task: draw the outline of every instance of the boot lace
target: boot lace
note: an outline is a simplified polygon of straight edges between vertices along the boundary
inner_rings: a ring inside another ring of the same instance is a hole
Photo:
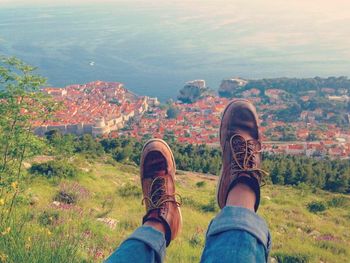
[[[176,193],[170,194],[166,194],[165,179],[164,177],[159,176],[154,178],[150,186],[150,189],[147,197],[146,195],[142,200],[142,206],[146,201],[148,206],[148,210],[160,209],[167,202],[174,202],[178,207],[181,206],[182,200],[181,196],[180,195]],[[180,202],[176,200],[176,196],[179,197]]]
[[[230,144],[232,156],[231,165],[231,174],[232,176],[238,172],[246,172],[249,174],[253,173],[258,175],[262,181],[262,185],[266,184],[265,183],[264,176],[268,176],[268,172],[262,169],[257,166],[256,158],[257,154],[261,153],[261,146],[260,142],[252,139],[250,140],[246,140],[238,134],[234,134],[230,139]]]

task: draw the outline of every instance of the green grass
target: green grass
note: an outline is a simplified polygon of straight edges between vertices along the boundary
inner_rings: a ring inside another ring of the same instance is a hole
[[[79,158],[76,162],[82,171],[77,178],[58,181],[38,177],[33,180],[25,194],[32,205],[23,203],[18,205],[22,211],[30,211],[32,215],[28,220],[26,229],[19,238],[28,241],[28,237],[37,238],[37,242],[29,250],[32,256],[26,255],[26,242],[21,242],[17,250],[10,251],[6,244],[0,241],[0,252],[8,255],[7,262],[19,262],[26,258],[28,262],[84,262],[100,262],[112,252],[140,224],[145,211],[141,203],[138,169],[136,167],[123,165],[110,160],[98,162]],[[281,262],[346,262],[350,256],[350,202],[348,196],[321,191],[269,185],[262,188],[262,199],[259,213],[269,224],[273,240],[272,256]],[[204,245],[207,226],[218,210],[214,201],[216,181],[214,177],[208,177],[198,174],[182,172],[177,175],[177,190],[183,199],[182,213],[183,217],[183,228],[180,236],[168,247],[166,262],[198,262]],[[82,188],[87,190],[89,194],[67,209],[57,208],[52,203],[59,190],[62,183],[78,183]],[[73,247],[60,248],[55,252],[46,253],[50,248],[51,240],[73,239],[77,244]],[[327,206],[324,211],[313,213],[308,210],[308,205],[313,202],[321,202]],[[115,228],[111,229],[106,223],[100,222],[96,218],[109,218],[115,220]],[[75,253],[77,260],[68,261],[70,251]],[[52,233],[48,236],[44,234],[47,228]],[[51,258],[60,253],[56,261]]]

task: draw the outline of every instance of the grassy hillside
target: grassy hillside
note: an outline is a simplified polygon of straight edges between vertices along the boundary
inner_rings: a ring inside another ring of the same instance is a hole
[[[57,180],[38,177],[31,181],[30,187],[25,193],[26,199],[17,205],[30,212],[29,227],[25,238],[29,253],[33,253],[32,261],[36,262],[49,246],[39,245],[43,248],[38,250],[39,243],[33,244],[32,240],[41,233],[45,233],[48,243],[60,239],[72,245],[72,251],[78,249],[78,262],[85,258],[87,262],[100,262],[112,252],[134,229],[140,225],[145,210],[141,203],[141,192],[137,167],[120,164],[108,159],[99,162],[78,158],[74,161],[82,172],[74,179]],[[282,262],[346,262],[350,256],[350,202],[348,196],[303,188],[296,188],[267,185],[262,190],[262,202],[258,213],[267,220],[271,229],[273,240],[272,256]],[[166,262],[198,262],[203,248],[206,228],[218,210],[215,200],[216,177],[212,177],[180,171],[177,176],[177,189],[183,200],[182,212],[184,224],[181,236],[172,243],[167,252]],[[3,251],[9,262],[19,262],[15,251]],[[61,255],[61,258],[41,258],[48,261],[59,262],[68,262],[69,256]],[[73,204],[64,204],[55,200],[69,200],[63,193],[70,193]],[[313,209],[325,211],[320,212],[309,212]],[[0,251],[6,249],[0,243]],[[308,208],[313,201],[315,205]]]

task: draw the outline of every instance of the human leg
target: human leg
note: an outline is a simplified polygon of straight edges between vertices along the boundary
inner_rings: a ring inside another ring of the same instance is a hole
[[[133,234],[124,241],[108,258],[105,262],[108,263],[128,263],[132,262],[147,263],[151,263],[162,262],[165,256],[166,242],[163,232],[160,231],[152,227],[144,225],[135,230]]]
[[[220,130],[220,143],[222,148],[223,160],[222,171],[218,185],[217,192],[217,197],[219,206],[222,210],[210,224],[207,233],[205,248],[201,260],[203,262],[266,262],[268,257],[271,244],[271,238],[265,221],[256,214],[260,201],[260,188],[262,176],[267,173],[260,169],[261,159],[261,146],[260,137],[258,129],[258,119],[255,108],[251,103],[243,100],[238,100],[231,103],[226,107],[222,120]]]
[[[173,155],[169,147],[164,141],[155,139],[146,143],[143,149],[141,159],[140,169],[143,198],[146,208],[146,214],[143,218],[143,225],[134,232],[128,239],[124,241],[116,251],[108,258],[106,262],[162,262],[165,255],[165,249],[178,234],[182,225],[181,213],[179,208],[180,204],[176,201],[175,184],[175,163]]]
[[[246,263],[261,262],[267,262],[268,255],[271,245],[271,238],[266,224],[264,220],[250,210],[239,206],[225,206],[212,222],[210,224],[207,232],[205,248],[202,255],[201,262],[209,263],[211,262],[226,263],[224,262],[238,263],[242,262]]]

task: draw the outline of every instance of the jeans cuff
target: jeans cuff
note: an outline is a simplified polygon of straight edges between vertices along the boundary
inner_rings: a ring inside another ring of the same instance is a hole
[[[165,256],[166,242],[165,237],[163,233],[149,226],[142,226],[138,228],[126,239],[129,240],[138,240],[146,244],[154,250],[156,254],[157,260],[157,262],[163,262]]]
[[[263,245],[265,249],[267,258],[271,248],[271,237],[266,222],[259,216],[255,213],[248,209],[242,207],[232,206],[225,206],[218,215],[214,218],[210,224],[208,229],[207,236],[212,236],[224,232],[231,230],[242,230],[247,232],[256,237]]]

